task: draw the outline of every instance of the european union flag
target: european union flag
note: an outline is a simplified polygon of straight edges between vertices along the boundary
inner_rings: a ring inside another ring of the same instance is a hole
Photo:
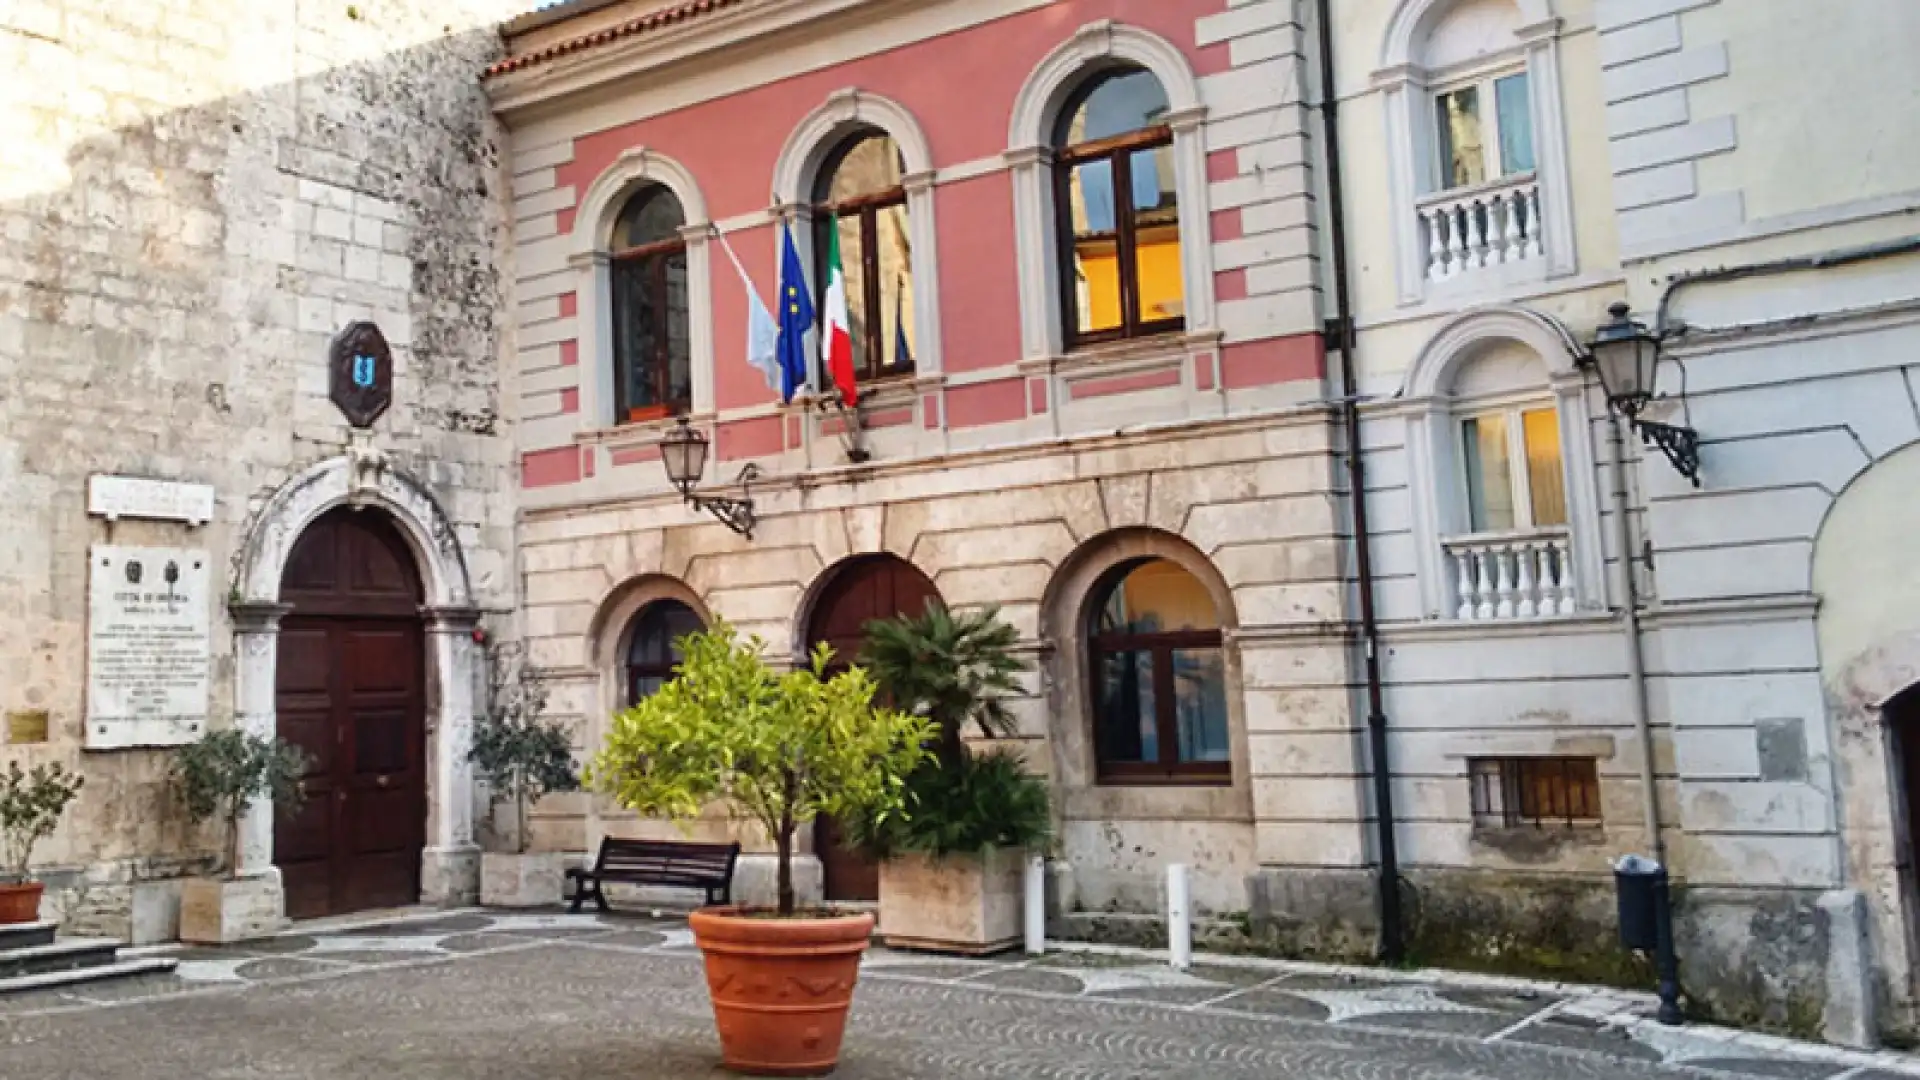
[[[783,224],[783,255],[779,297],[778,363],[782,374],[783,400],[790,402],[799,388],[807,385],[811,359],[806,343],[806,335],[814,328],[816,315],[800,257],[789,225]]]

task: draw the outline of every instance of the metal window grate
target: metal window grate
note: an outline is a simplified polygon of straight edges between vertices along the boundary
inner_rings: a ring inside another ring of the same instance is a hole
[[[1595,827],[1603,822],[1596,759],[1549,756],[1473,759],[1469,764],[1474,824],[1478,827],[1560,829]]]

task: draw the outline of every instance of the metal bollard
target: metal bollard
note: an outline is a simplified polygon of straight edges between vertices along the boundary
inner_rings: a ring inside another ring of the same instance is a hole
[[[1183,864],[1170,864],[1167,869],[1168,913],[1167,920],[1170,962],[1174,969],[1184,971],[1190,969],[1192,962],[1192,934],[1190,892],[1187,866]]]
[[[1036,956],[1044,954],[1046,934],[1045,919],[1045,884],[1046,862],[1044,855],[1035,854],[1030,857],[1025,868],[1024,882],[1025,890],[1025,950],[1027,954]]]

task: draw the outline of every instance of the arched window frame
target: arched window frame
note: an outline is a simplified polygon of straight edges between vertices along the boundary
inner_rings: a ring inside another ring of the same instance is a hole
[[[685,223],[679,232],[686,247],[691,368],[692,416],[705,418],[714,412],[714,357],[710,241],[713,228],[704,196],[690,172],[672,158],[646,148],[634,148],[620,155],[590,186],[578,205],[570,265],[579,278],[576,290],[580,358],[580,412],[587,427],[603,429],[622,425],[626,418],[616,417],[615,367],[612,310],[612,241],[620,214],[635,194],[654,183],[667,188],[680,201]]]
[[[1100,577],[1091,592],[1080,626],[1087,661],[1088,699],[1091,709],[1097,782],[1110,786],[1153,784],[1229,785],[1232,779],[1232,759],[1217,761],[1179,761],[1177,755],[1177,696],[1174,687],[1176,652],[1210,650],[1220,656],[1223,710],[1225,705],[1225,648],[1222,621],[1216,605],[1211,628],[1141,632],[1100,630],[1098,623],[1103,604],[1136,572],[1154,563],[1164,563],[1191,579],[1195,587],[1205,592],[1206,584],[1179,563],[1156,555],[1117,562]],[[1103,661],[1109,654],[1144,653],[1152,658],[1153,696],[1156,713],[1158,760],[1153,762],[1108,761],[1101,748],[1100,691]],[[1231,747],[1231,723],[1223,711],[1222,722],[1227,724]]]
[[[935,170],[930,144],[919,122],[904,106],[884,96],[852,87],[834,92],[792,131],[776,162],[773,187],[776,213],[791,227],[802,264],[813,274],[822,257],[815,250],[813,196],[820,175],[849,138],[867,129],[892,137],[902,156],[911,256],[915,343],[915,381],[934,379],[944,371],[939,301],[939,268],[934,194]],[[817,355],[817,330],[809,339],[809,355]],[[817,294],[825,283],[815,280],[808,282]],[[780,238],[775,233],[775,258],[778,266]]]
[[[1604,611],[1607,601],[1593,428],[1596,416],[1590,405],[1586,376],[1576,367],[1577,342],[1566,328],[1547,315],[1517,306],[1504,305],[1465,312],[1439,330],[1411,366],[1395,409],[1403,414],[1423,617],[1433,620],[1461,619],[1463,600],[1457,553],[1449,554],[1449,543],[1471,535],[1466,498],[1465,463],[1459,435],[1462,420],[1494,407],[1551,405],[1557,410],[1567,506],[1567,534],[1572,610],[1472,613],[1474,619],[1544,618]],[[1481,350],[1498,341],[1520,345],[1540,359],[1544,376],[1536,394],[1521,392],[1468,400],[1454,396],[1455,379]]]
[[[879,273],[879,225],[881,212],[898,208],[909,215],[909,243],[911,214],[905,184],[835,200],[828,189],[835,175],[857,149],[871,140],[892,140],[884,130],[872,127],[856,127],[842,135],[829,151],[814,179],[811,208],[814,248],[812,269],[816,310],[824,314],[827,279],[827,254],[822,240],[832,219],[857,221],[861,235],[858,255],[863,261],[858,277],[863,287],[860,297],[849,296],[850,305],[866,314],[866,326],[855,357],[866,357],[863,366],[856,359],[856,378],[861,383],[914,374],[915,367],[903,372],[887,370],[890,345],[885,334],[885,282]],[[911,355],[917,360],[917,345]]]
[[[615,408],[613,418],[616,424],[662,419],[689,411],[692,400],[677,400],[672,396],[671,357],[665,354],[672,330],[670,324],[659,327],[660,340],[655,344],[660,353],[652,357],[621,356],[618,330],[614,331],[610,340]],[[672,290],[665,271],[675,255],[686,261],[688,244],[684,235],[684,209],[680,207],[682,224],[671,236],[610,251],[610,311],[616,315],[620,306],[620,291],[623,275],[647,273],[653,278],[642,287],[658,291],[654,301],[664,308]],[[638,406],[628,400],[624,364],[647,364],[656,402],[649,406]],[[638,187],[622,206],[619,219],[643,200],[672,197],[678,207],[678,200],[665,185],[654,184]],[[671,322],[671,309],[662,312],[662,322]],[[690,351],[691,312],[687,312]]]
[[[1105,19],[1085,25],[1039,64],[1016,97],[1004,159],[1012,177],[1023,358],[1041,362],[1066,355],[1067,341],[1059,218],[1056,199],[1054,137],[1063,109],[1086,80],[1114,67],[1138,67],[1154,75],[1166,92],[1170,109],[1164,121],[1172,133],[1186,311],[1185,336],[1217,332],[1210,208],[1204,129],[1207,114],[1193,70],[1178,47],[1151,32]]]
[[[1539,198],[1542,258],[1518,264],[1537,277],[1562,277],[1578,269],[1559,58],[1560,20],[1553,15],[1549,0],[1512,0],[1520,14],[1511,45],[1454,70],[1430,70],[1419,60],[1427,37],[1459,0],[1400,0],[1389,22],[1372,82],[1382,95],[1387,135],[1391,213],[1396,244],[1396,275],[1401,305],[1424,303],[1436,286],[1497,289],[1516,280],[1512,274],[1470,274],[1446,283],[1429,281],[1428,265],[1434,254],[1421,226],[1420,200],[1438,189],[1435,110],[1436,93],[1457,88],[1467,77],[1521,70],[1527,72]]]
[[[705,628],[706,620],[695,607],[673,596],[660,596],[646,603],[629,620],[623,634],[620,688],[622,707],[630,707],[642,700],[637,687],[641,678],[671,679],[675,665],[671,657],[644,665],[635,663],[634,656],[638,635],[649,619],[670,616],[676,609],[690,618],[692,627]]]

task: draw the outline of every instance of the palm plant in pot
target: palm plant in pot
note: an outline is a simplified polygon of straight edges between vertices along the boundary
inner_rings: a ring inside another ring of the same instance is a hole
[[[529,853],[529,807],[549,793],[573,791],[579,787],[569,733],[563,725],[542,718],[549,698],[544,679],[518,649],[503,649],[495,654],[491,667],[491,709],[475,726],[473,746],[469,756],[492,796],[490,814],[505,803],[515,808],[511,851],[482,853],[481,902],[489,907],[537,907],[559,904],[563,890],[561,855],[553,852]]]
[[[588,770],[588,785],[638,813],[689,822],[714,800],[721,799],[771,837],[777,853],[777,908],[769,912],[717,907],[694,913],[691,926],[703,955],[726,1067],[754,1075],[821,1075],[836,1066],[847,1010],[873,924],[872,915],[799,910],[791,866],[798,830],[824,813],[843,821],[877,823],[901,812],[905,778],[924,759],[933,728],[922,720],[874,705],[875,685],[861,668],[828,675],[829,650],[816,651],[810,668],[778,674],[764,661],[762,644],[720,624],[682,640],[683,660],[675,680],[614,719],[610,736]]]
[[[85,779],[56,762],[25,769],[15,760],[0,777],[0,924],[30,923],[36,921],[45,885],[31,877],[31,855],[38,842],[52,834],[65,810],[81,791]]]
[[[240,817],[255,799],[270,798],[277,813],[295,814],[306,799],[300,783],[310,766],[306,752],[278,737],[268,738],[234,728],[213,732],[177,751],[171,769],[177,796],[192,823],[217,822],[221,828],[221,854],[216,866],[216,877],[191,879],[182,887],[180,938],[193,943],[223,944],[269,933],[280,925],[284,903],[277,879],[271,876],[240,879]]]
[[[931,604],[923,615],[869,623],[861,659],[892,702],[937,724],[937,754],[907,779],[907,812],[848,833],[856,843],[881,858],[881,932],[890,946],[976,954],[1010,949],[1022,936],[1024,863],[1029,852],[1046,846],[1053,821],[1046,781],[1030,772],[1019,755],[1003,748],[976,754],[964,742],[969,729],[989,739],[1013,735],[1018,727],[1006,701],[1021,691],[1019,676],[1027,666],[1014,654],[1018,633],[990,607],[958,615]]]

